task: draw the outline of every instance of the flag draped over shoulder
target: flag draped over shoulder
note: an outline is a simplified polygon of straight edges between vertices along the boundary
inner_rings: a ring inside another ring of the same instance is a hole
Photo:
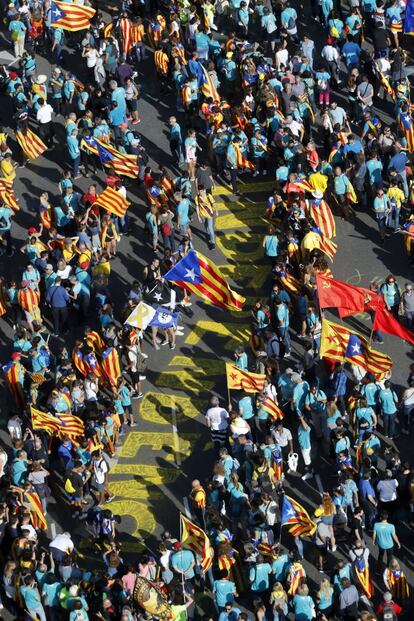
[[[121,218],[124,216],[127,210],[131,203],[119,192],[108,186],[97,198],[94,204],[100,206],[108,212],[113,214]]]
[[[266,377],[264,374],[251,373],[240,369],[232,363],[226,363],[226,373],[228,389],[242,389],[248,392],[261,392],[263,389]]]
[[[201,296],[204,299],[219,307],[237,311],[241,311],[245,300],[245,298],[232,291],[218,267],[213,262],[194,250],[190,250],[177,264],[166,273],[164,277],[168,281],[173,282],[189,291]]]
[[[354,331],[342,325],[323,319],[322,322],[322,327],[320,351],[320,356],[339,361],[346,361],[359,366],[367,371],[371,372],[376,376],[380,376],[388,371],[392,366],[392,361],[390,357],[383,353],[371,348],[366,338]]]
[[[312,536],[315,532],[317,527],[305,509],[295,500],[285,494],[283,497],[282,505],[281,524],[283,526],[289,526],[288,530],[292,535],[301,537],[306,536]]]
[[[72,2],[60,2],[56,0],[52,0],[51,7],[50,18],[52,27],[70,31],[77,31],[89,28],[91,18],[95,15],[96,10],[92,8]]]
[[[98,156],[101,162],[104,166],[113,168],[117,174],[133,178],[137,178],[139,173],[139,167],[137,163],[137,156],[123,153],[117,150],[111,145],[91,136],[82,138],[81,147]]]
[[[20,210],[20,207],[14,194],[13,190],[13,186],[12,182],[5,180],[7,179],[0,178],[0,200],[7,206],[16,211]]]
[[[118,352],[114,347],[109,347],[103,351],[102,356],[102,361],[101,365],[110,383],[115,387],[119,378],[121,374],[121,370]]]
[[[320,204],[316,206],[315,202],[312,202],[309,208],[309,213],[311,217],[314,221],[316,225],[321,231],[324,237],[330,239],[336,236],[336,227],[332,212],[329,206],[325,200],[321,200]]]
[[[209,539],[205,532],[197,525],[181,514],[181,543],[183,547],[192,550],[193,552],[201,557],[200,564],[204,574],[212,567],[214,552]]]
[[[406,328],[384,307],[378,309],[376,312],[373,324],[373,329],[378,330],[387,334],[394,335],[399,337],[413,344],[414,344],[414,333]]]
[[[201,63],[198,63],[197,72],[197,76],[198,86],[201,90],[203,94],[206,98],[211,98],[218,103],[220,101],[220,97],[212,79],[208,72]]]
[[[29,502],[30,506],[30,511],[32,524],[35,529],[47,530],[47,523],[46,519],[40,498],[36,492],[24,492],[24,498]]]
[[[285,417],[279,406],[275,403],[271,397],[267,396],[260,402],[260,407],[266,411],[270,416],[274,420],[281,420]]]
[[[33,430],[38,429],[42,430],[50,435],[58,432],[61,426],[60,422],[56,417],[49,413],[43,412],[31,406],[30,409]]]
[[[36,134],[29,129],[23,131],[16,130],[15,134],[18,142],[23,151],[24,155],[29,159],[33,160],[40,156],[44,152],[47,150],[47,146],[43,142]]]
[[[240,148],[238,144],[234,143],[233,144],[234,150],[235,150],[237,166],[239,169],[243,169],[254,170],[255,168],[254,164],[244,157]]]

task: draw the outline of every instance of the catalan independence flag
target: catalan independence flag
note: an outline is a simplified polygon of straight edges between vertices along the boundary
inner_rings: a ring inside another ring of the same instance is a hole
[[[128,18],[124,17],[120,19],[119,25],[119,29],[122,36],[123,53],[126,55],[128,54],[131,48],[132,44],[132,23]]]
[[[119,192],[108,186],[97,198],[94,205],[99,205],[108,212],[113,214],[119,217],[123,217],[131,203]]]
[[[72,352],[72,360],[77,370],[85,377],[87,376],[88,372],[88,367],[85,363],[83,359],[83,355],[79,348],[74,348]]]
[[[202,64],[198,62],[197,72],[197,76],[198,86],[201,91],[206,98],[212,98],[216,102],[220,102],[220,96],[215,86],[212,78],[208,72]]]
[[[336,236],[336,228],[335,223],[332,212],[329,206],[323,198],[319,203],[316,200],[311,203],[309,210],[309,214],[317,226],[321,231],[324,237],[330,239]]]
[[[209,539],[205,532],[198,526],[181,514],[181,539],[182,547],[193,551],[193,552],[201,557],[200,565],[204,574],[211,568],[213,562],[214,552]]]
[[[137,162],[137,156],[122,153],[118,151],[111,145],[93,137],[87,137],[82,140],[82,146],[94,154],[98,156],[102,164],[107,167],[113,168],[116,173],[120,175],[127,176],[131,178],[137,178],[139,173],[139,168]]]
[[[282,505],[281,524],[283,526],[289,526],[288,530],[292,535],[301,537],[306,536],[312,536],[315,532],[317,527],[305,509],[295,500],[285,494],[283,497]]]
[[[8,363],[2,367],[3,372],[8,386],[14,398],[17,405],[22,407],[25,403],[25,397],[23,389],[25,370],[22,364],[13,360]]]
[[[233,143],[233,146],[235,150],[237,166],[238,168],[243,169],[254,170],[255,168],[254,164],[244,157],[242,153],[240,148],[237,143]]]
[[[102,352],[102,361],[101,366],[107,377],[110,383],[115,387],[121,374],[121,370],[118,351],[113,347],[109,347]]]
[[[40,303],[40,293],[29,288],[26,288],[18,290],[17,297],[18,302],[22,309],[28,312],[32,312],[34,308],[38,307]]]
[[[7,179],[0,178],[0,200],[7,206],[16,211],[20,210],[20,207],[15,196],[13,192],[13,187],[12,182],[5,180]]]
[[[35,529],[47,530],[47,523],[41,500],[36,492],[24,492],[24,498],[29,502],[30,506],[30,515],[32,524]]]
[[[234,292],[229,285],[219,269],[214,263],[199,253],[192,249],[164,275],[165,279],[178,285],[200,296],[205,300],[210,302],[215,305],[229,310],[240,311],[242,310],[245,298]]]
[[[283,472],[283,458],[281,453],[277,454],[272,454],[272,455],[271,461],[272,460],[271,466],[273,470],[275,477],[278,482],[281,481]]]
[[[346,361],[359,366],[378,377],[390,370],[392,366],[392,361],[389,356],[370,347],[369,343],[366,338],[354,331],[342,325],[323,319],[322,326],[321,342],[319,356],[333,360]]]
[[[234,389],[238,390],[242,389],[247,392],[261,392],[263,389],[266,377],[264,374],[253,373],[239,369],[237,366],[231,363],[226,363],[226,373],[228,388],[230,390]]]
[[[59,420],[54,416],[52,414],[41,411],[31,406],[30,409],[33,430],[38,429],[42,430],[51,435],[58,432],[61,426]]]
[[[89,346],[96,352],[100,354],[103,350],[105,346],[105,342],[102,337],[98,332],[91,330],[87,333],[86,337],[86,341]]]
[[[23,131],[17,130],[15,134],[18,142],[23,151],[24,155],[29,159],[33,160],[40,156],[44,152],[47,150],[47,146],[43,142],[36,134],[29,129]]]
[[[58,433],[60,435],[67,435],[70,437],[74,437],[83,436],[85,430],[83,421],[78,417],[71,414],[61,413],[56,413],[56,417],[60,423],[60,427]]]
[[[50,15],[51,23],[51,27],[58,28],[70,31],[77,31],[89,28],[91,24],[90,21],[97,11],[93,8],[81,5],[74,2],[60,2],[56,0],[53,0],[51,4],[51,11]]]
[[[263,400],[260,401],[260,407],[268,413],[273,420],[281,420],[285,417],[279,406],[267,395]]]

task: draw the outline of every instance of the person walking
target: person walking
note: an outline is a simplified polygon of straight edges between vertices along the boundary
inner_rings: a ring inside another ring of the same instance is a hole
[[[60,336],[68,331],[68,305],[70,301],[70,297],[67,290],[62,285],[62,281],[60,277],[57,277],[47,293],[46,299],[52,310],[54,336]]]
[[[389,565],[394,555],[394,549],[395,543],[400,550],[401,545],[396,533],[395,525],[388,523],[388,511],[381,511],[379,517],[379,521],[374,524],[373,537],[373,542],[378,548],[377,570],[381,571],[385,555],[387,560],[387,565]]]
[[[208,237],[210,250],[214,250],[215,244],[214,217],[218,215],[218,211],[216,203],[212,195],[207,193],[206,189],[202,184],[198,184],[198,192],[195,201],[197,214],[199,222],[203,222]]]

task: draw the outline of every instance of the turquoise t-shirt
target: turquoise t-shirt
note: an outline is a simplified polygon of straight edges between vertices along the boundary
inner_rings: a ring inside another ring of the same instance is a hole
[[[249,579],[251,583],[251,591],[261,592],[266,591],[269,587],[269,576],[272,572],[272,566],[268,563],[258,563],[255,567],[250,568],[249,575]]]
[[[300,425],[298,428],[298,440],[300,448],[306,450],[311,448],[311,441],[310,439],[311,429],[309,425],[306,430]]]
[[[240,413],[241,413],[243,420],[247,420],[251,419],[254,415],[253,405],[252,400],[250,396],[246,396],[241,399],[240,399],[238,404]]]
[[[266,235],[265,240],[265,251],[267,256],[272,257],[276,257],[278,253],[278,239],[276,235]]]
[[[395,535],[395,529],[394,525],[387,522],[377,522],[374,526],[374,532],[376,536],[376,542],[379,548],[387,550],[393,547],[394,545],[393,535]]]
[[[296,594],[293,599],[293,607],[296,621],[311,621],[314,617],[314,604],[313,600],[309,595],[305,596],[300,595]]]
[[[389,389],[382,389],[379,393],[379,402],[381,406],[382,410],[384,414],[395,414],[397,410],[396,401],[397,403],[397,395],[393,390]]]
[[[234,594],[236,590],[234,582],[227,580],[216,580],[214,582],[213,591],[215,595],[216,603],[218,607],[224,607],[228,603],[234,604]]]

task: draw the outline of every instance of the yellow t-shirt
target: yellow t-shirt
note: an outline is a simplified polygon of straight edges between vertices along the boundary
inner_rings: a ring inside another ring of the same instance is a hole
[[[14,167],[11,161],[9,161],[5,159],[3,159],[0,164],[0,168],[2,176],[2,177],[8,181],[13,182],[16,176],[15,168]]]
[[[387,192],[387,196],[388,196],[390,200],[395,199],[398,208],[401,208],[402,201],[406,198],[405,197],[404,193],[400,188],[396,187],[390,187]]]

